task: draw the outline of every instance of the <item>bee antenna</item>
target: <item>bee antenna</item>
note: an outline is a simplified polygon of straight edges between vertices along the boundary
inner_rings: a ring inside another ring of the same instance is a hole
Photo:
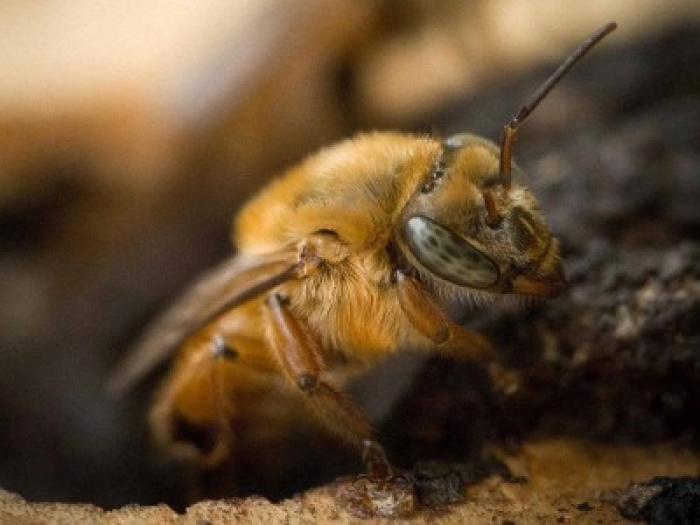
[[[497,227],[501,220],[501,215],[499,214],[498,207],[496,201],[492,192],[486,189],[483,189],[482,194],[487,214],[486,224],[493,228]]]
[[[584,55],[602,39],[617,28],[617,23],[611,22],[596,31],[567,58],[557,69],[536,91],[519,111],[515,117],[505,126],[503,136],[500,154],[499,181],[503,188],[505,194],[509,191],[511,183],[512,159],[512,150],[518,126],[534,111],[539,104],[575,64]]]

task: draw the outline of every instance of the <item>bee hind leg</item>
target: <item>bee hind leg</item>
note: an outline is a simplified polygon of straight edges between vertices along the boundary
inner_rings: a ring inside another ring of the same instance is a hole
[[[376,440],[370,425],[364,416],[347,395],[333,388],[320,377],[324,366],[319,344],[301,321],[293,314],[279,295],[271,294],[266,301],[264,310],[270,327],[268,341],[278,365],[290,384],[301,392],[305,401],[318,421],[328,430],[363,452],[363,458],[368,470],[368,476],[377,479],[388,479],[394,475],[394,470],[386,458],[383,448]]]

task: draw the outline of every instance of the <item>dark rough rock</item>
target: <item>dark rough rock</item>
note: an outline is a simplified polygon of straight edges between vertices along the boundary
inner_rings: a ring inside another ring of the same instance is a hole
[[[635,521],[644,521],[650,525],[678,525],[700,523],[700,478],[694,477],[682,477],[676,478],[658,477],[646,482],[633,484],[618,495],[616,504],[621,515],[628,519]]]

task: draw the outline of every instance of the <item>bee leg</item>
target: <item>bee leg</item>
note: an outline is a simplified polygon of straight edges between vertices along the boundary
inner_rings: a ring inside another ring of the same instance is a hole
[[[403,271],[396,269],[393,275],[393,279],[397,287],[399,302],[404,313],[412,325],[422,334],[434,343],[438,349],[455,356],[485,362],[498,359],[494,349],[484,337],[453,322],[445,313],[431,293],[424,288],[417,280],[407,275]]]
[[[395,270],[393,277],[398,289],[399,301],[403,311],[413,326],[426,337],[435,343],[438,350],[457,358],[465,358],[481,362],[488,363],[488,370],[493,384],[496,389],[510,395],[519,389],[520,377],[516,372],[505,369],[499,362],[499,356],[490,343],[482,336],[457,324],[450,320],[429,292],[422,287],[419,282],[408,276],[400,270]]]
[[[392,479],[395,475],[393,467],[388,461],[383,446],[377,441],[368,439],[363,442],[362,457],[367,469],[368,477],[374,481],[387,481]]]
[[[314,339],[300,320],[295,317],[278,294],[272,294],[267,298],[264,311],[270,328],[268,339],[275,358],[280,368],[291,385],[303,393],[303,397],[320,423],[327,429],[357,448],[363,450],[363,458],[368,468],[368,476],[385,479],[393,475],[393,470],[386,458],[383,449],[374,438],[372,429],[364,416],[346,395],[336,390],[319,377],[324,367],[321,355],[319,343]]]

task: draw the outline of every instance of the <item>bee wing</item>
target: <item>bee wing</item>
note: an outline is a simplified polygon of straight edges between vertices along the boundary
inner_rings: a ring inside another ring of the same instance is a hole
[[[232,256],[206,274],[192,285],[174,305],[152,323],[140,340],[114,372],[108,384],[108,390],[118,396],[130,389],[163,361],[169,358],[185,340],[202,327],[223,313],[297,276],[299,265],[299,250],[289,249],[258,257]]]

